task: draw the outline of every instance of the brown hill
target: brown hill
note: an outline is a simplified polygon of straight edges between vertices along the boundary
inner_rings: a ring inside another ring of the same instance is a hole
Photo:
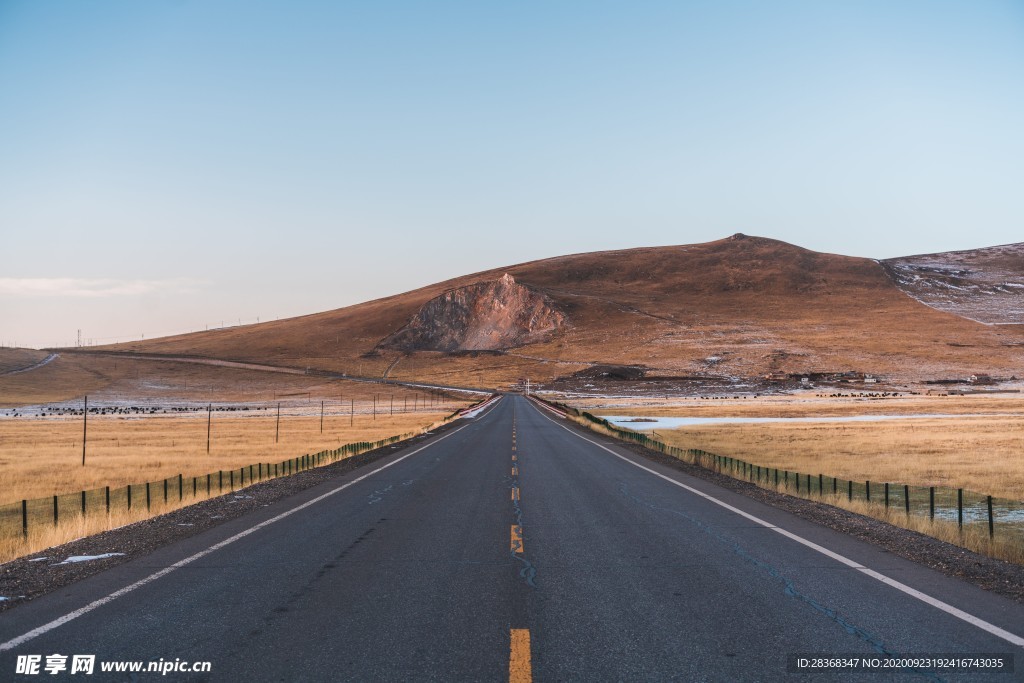
[[[503,386],[525,376],[541,382],[597,366],[640,366],[651,376],[714,374],[756,378],[773,371],[801,372],[856,370],[910,381],[983,372],[999,375],[1020,374],[1022,332],[1019,326],[991,327],[928,307],[903,293],[877,261],[814,252],[775,240],[738,235],[711,243],[570,255],[478,273],[371,302],[293,319],[112,346],[110,350],[193,355],[337,370],[350,374],[479,386]],[[499,284],[505,273],[515,280]]]

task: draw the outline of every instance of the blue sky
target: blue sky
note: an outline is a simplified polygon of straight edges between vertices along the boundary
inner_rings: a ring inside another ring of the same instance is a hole
[[[86,339],[114,341],[331,309],[483,269],[566,253],[713,240],[737,232],[773,237],[823,251],[878,258],[1021,241],[1024,229],[1024,2],[574,2],[550,3],[407,2],[43,2],[0,0],[0,343],[39,346],[72,342],[78,328]]]

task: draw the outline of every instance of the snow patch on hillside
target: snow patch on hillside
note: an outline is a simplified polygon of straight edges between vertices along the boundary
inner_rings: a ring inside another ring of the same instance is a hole
[[[880,261],[900,288],[911,297],[935,309],[987,324],[1024,324],[1024,242],[974,250],[905,257]]]

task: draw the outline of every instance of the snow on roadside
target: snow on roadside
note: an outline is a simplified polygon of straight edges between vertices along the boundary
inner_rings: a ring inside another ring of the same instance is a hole
[[[69,557],[63,561],[54,566],[83,562],[105,559],[117,556],[123,556],[124,553],[115,552],[113,553],[106,553],[98,555],[91,555],[73,556]]]

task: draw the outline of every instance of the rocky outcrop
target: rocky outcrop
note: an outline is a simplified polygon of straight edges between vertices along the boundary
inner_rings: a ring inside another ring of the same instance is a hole
[[[407,351],[424,351],[503,350],[545,340],[564,326],[566,319],[547,296],[515,281],[511,275],[507,274],[496,280],[477,283],[450,291],[427,302],[405,326],[379,343],[377,347]]]

